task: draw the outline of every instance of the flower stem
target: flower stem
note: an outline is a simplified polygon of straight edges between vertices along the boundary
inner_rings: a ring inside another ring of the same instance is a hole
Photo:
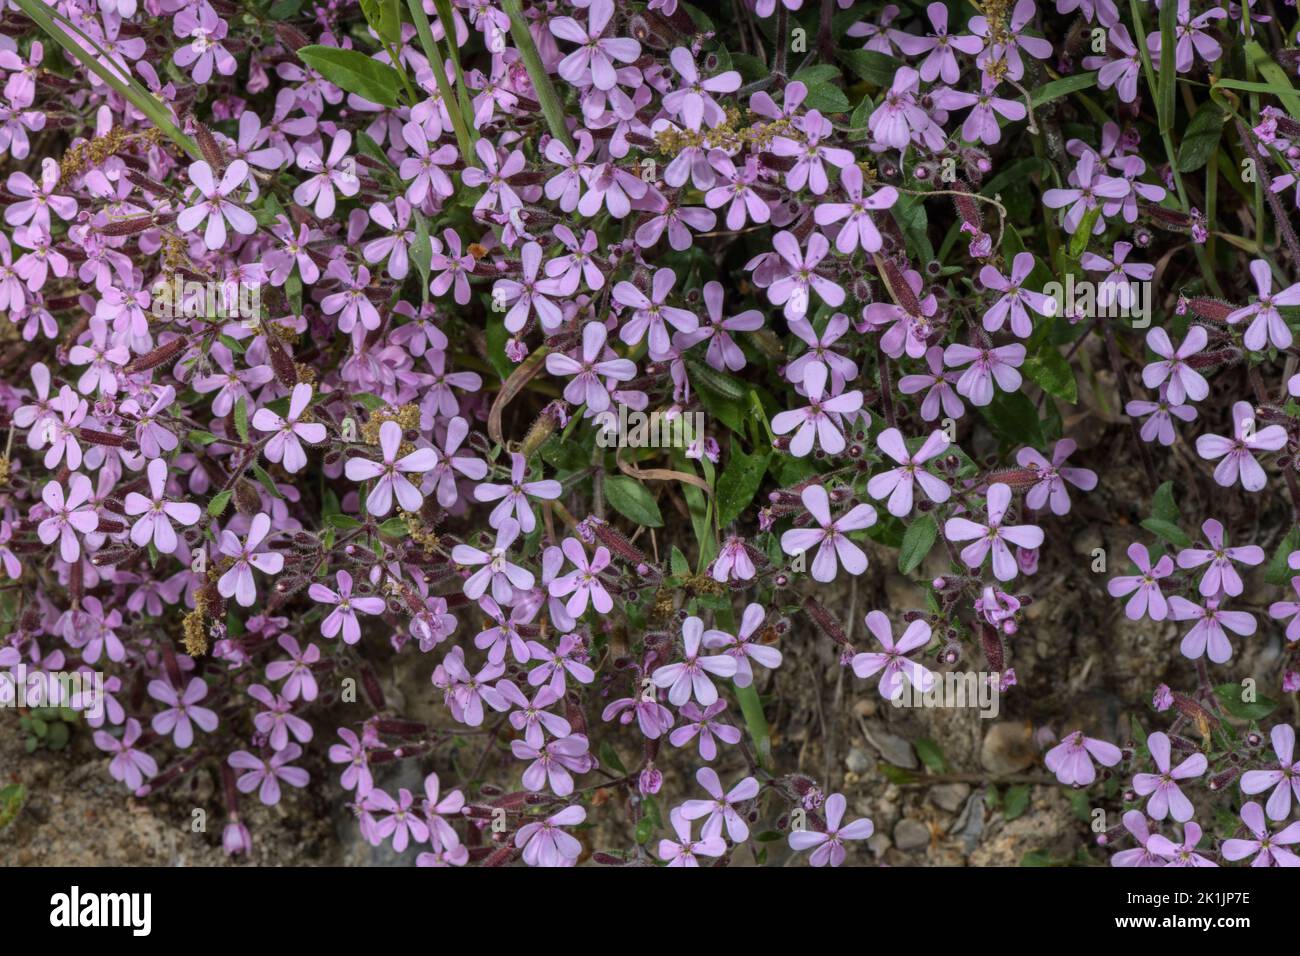
[[[565,125],[563,113],[557,93],[543,65],[527,23],[523,18],[520,0],[501,0],[502,8],[509,18],[512,37],[521,56],[551,133],[557,139],[572,153],[574,145]]]
[[[174,123],[165,107],[146,90],[129,76],[125,79],[110,70],[98,59],[87,54],[86,49],[73,41],[64,28],[77,34],[90,46],[102,54],[106,61],[110,58],[92,39],[41,0],[14,0],[19,7],[74,60],[97,75],[116,92],[138,109],[160,130],[195,160],[201,160],[203,156],[198,144]]]
[[[474,142],[465,123],[465,119],[457,105],[457,99],[447,79],[444,62],[440,49],[432,34],[431,26],[423,8],[421,0],[408,0],[408,7],[423,49],[431,64],[438,90],[448,113],[462,158],[467,165],[477,166],[477,159],[474,150]]]

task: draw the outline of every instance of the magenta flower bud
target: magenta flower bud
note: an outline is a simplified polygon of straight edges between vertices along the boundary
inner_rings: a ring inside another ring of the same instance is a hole
[[[651,766],[640,772],[638,783],[639,792],[644,796],[651,796],[658,794],[663,784],[663,774],[656,768]]]
[[[234,856],[242,853],[246,854],[251,852],[251,835],[246,826],[236,818],[232,816],[223,831],[223,849],[227,856]]]
[[[943,590],[946,586],[947,583],[945,578],[941,577],[936,577],[932,582],[932,587],[936,590]]]

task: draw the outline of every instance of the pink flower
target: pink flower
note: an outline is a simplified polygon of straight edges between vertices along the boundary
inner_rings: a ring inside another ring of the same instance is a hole
[[[854,389],[823,398],[827,376],[826,366],[819,364],[808,365],[804,375],[803,387],[810,404],[803,408],[780,412],[772,419],[772,430],[780,436],[795,431],[789,445],[790,451],[795,457],[805,457],[813,450],[814,442],[825,452],[832,455],[841,453],[847,445],[842,429],[840,416],[857,412],[862,408],[863,398],[861,391]]]
[[[557,69],[563,79],[577,86],[594,85],[598,90],[607,91],[612,89],[618,80],[614,62],[630,63],[638,58],[641,49],[638,41],[628,38],[601,38],[613,15],[614,7],[612,0],[593,0],[588,7],[588,23],[585,29],[572,17],[555,17],[549,20],[548,27],[554,37],[581,45],[578,49],[570,53],[559,62]]]
[[[1184,549],[1179,552],[1177,559],[1178,566],[1185,570],[1195,569],[1209,563],[1209,567],[1200,582],[1200,593],[1207,597],[1214,597],[1222,593],[1232,596],[1241,595],[1244,585],[1232,562],[1237,562],[1250,566],[1257,566],[1265,560],[1265,554],[1262,548],[1254,545],[1232,548],[1225,547],[1223,525],[1215,519],[1208,519],[1201,526],[1210,549]]]
[[[958,393],[968,398],[973,405],[980,407],[990,404],[994,395],[994,382],[1004,392],[1016,392],[1019,388],[1023,379],[1017,369],[1026,359],[1026,347],[1018,343],[994,348],[979,348],[955,343],[944,349],[944,361],[950,368],[970,364],[957,382],[956,389]]]
[[[1147,345],[1164,360],[1149,364],[1143,368],[1143,383],[1149,388],[1157,388],[1168,379],[1165,395],[1171,405],[1181,405],[1189,398],[1193,401],[1200,401],[1207,397],[1210,388],[1203,376],[1188,364],[1187,359],[1204,349],[1207,342],[1207,332],[1201,325],[1192,325],[1183,342],[1175,351],[1167,332],[1162,328],[1152,328],[1147,335]]]
[[[1157,439],[1162,445],[1171,446],[1176,437],[1173,425],[1173,417],[1186,423],[1197,419],[1196,409],[1187,405],[1175,405],[1168,400],[1166,387],[1161,387],[1160,400],[1156,402],[1132,400],[1125,407],[1125,413],[1131,417],[1149,416],[1142,426],[1140,436],[1146,443]]]
[[[1122,759],[1122,752],[1118,747],[1105,741],[1085,736],[1081,730],[1068,735],[1045,755],[1045,763],[1048,769],[1053,772],[1061,783],[1077,787],[1086,787],[1095,781],[1096,775],[1093,759],[1107,767],[1115,766]]]
[[[714,719],[727,708],[727,701],[717,700],[702,710],[691,701],[681,707],[681,716],[687,721],[668,736],[668,742],[675,747],[683,747],[699,736],[699,757],[710,762],[719,754],[715,738],[732,747],[740,742],[741,732],[729,724]]]
[[[419,448],[399,458],[397,456],[403,441],[402,429],[398,423],[390,420],[381,424],[379,436],[383,462],[378,462],[365,458],[349,458],[345,466],[345,473],[349,480],[356,482],[378,479],[368,495],[366,503],[367,510],[372,516],[381,517],[388,513],[396,496],[399,507],[408,512],[417,512],[423,500],[420,489],[407,478],[406,474],[422,474],[432,470],[438,463],[438,454],[431,448]]]
[[[960,70],[954,50],[972,56],[980,53],[984,44],[980,37],[948,33],[949,13],[944,3],[932,2],[925,7],[934,32],[923,38],[900,30],[889,30],[889,36],[904,54],[911,56],[927,55],[920,67],[920,78],[926,82],[933,82],[940,77],[946,84],[954,84],[959,80]]]
[[[698,326],[696,330],[678,333],[674,338],[674,344],[681,352],[707,340],[706,361],[711,367],[720,370],[738,371],[745,367],[745,355],[729,333],[737,331],[753,332],[764,327],[764,316],[757,310],[747,310],[735,316],[723,317],[723,286],[715,280],[704,285],[703,296],[709,322]]]
[[[1288,443],[1287,432],[1282,425],[1270,425],[1256,432],[1254,413],[1250,403],[1239,401],[1233,404],[1233,423],[1234,435],[1233,439],[1211,434],[1201,435],[1196,442],[1197,453],[1205,460],[1222,459],[1213,472],[1215,481],[1223,487],[1230,487],[1240,479],[1242,487],[1250,493],[1263,489],[1267,482],[1264,470],[1254,458],[1255,453],[1280,450]]]
[[[5,222],[12,226],[29,224],[48,233],[51,225],[50,213],[51,209],[63,220],[70,220],[76,215],[77,201],[69,196],[53,194],[60,180],[60,167],[58,162],[50,157],[44,157],[41,164],[41,182],[39,186],[26,172],[18,171],[10,173],[7,182],[8,191],[21,199],[6,207],[4,216]]]
[[[882,697],[892,700],[902,697],[905,682],[921,693],[929,691],[934,683],[934,674],[922,664],[912,660],[907,655],[929,643],[932,633],[929,624],[922,620],[912,621],[895,644],[891,626],[886,614],[874,609],[866,615],[866,626],[883,648],[884,652],[862,652],[853,656],[851,663],[854,674],[862,680],[879,673],[878,691]]]
[[[746,777],[740,781],[729,791],[724,792],[718,775],[712,768],[702,767],[696,773],[696,779],[712,799],[685,801],[677,812],[687,821],[693,821],[706,816],[701,832],[702,838],[719,837],[725,827],[728,839],[737,844],[744,843],[749,837],[749,828],[735,806],[755,799],[761,790],[759,784],[753,776]]]
[[[194,736],[191,722],[207,733],[216,731],[219,722],[216,712],[196,705],[207,696],[208,688],[204,680],[198,677],[192,677],[181,695],[169,682],[161,680],[150,681],[148,688],[149,696],[169,706],[153,717],[151,725],[154,731],[164,736],[172,734],[174,744],[181,749],[188,749],[193,742]]]
[[[533,587],[535,579],[532,573],[508,560],[508,551],[520,534],[520,524],[512,518],[506,518],[500,524],[495,545],[489,553],[465,544],[456,545],[452,551],[452,561],[461,566],[482,566],[466,579],[463,586],[464,595],[475,601],[486,592],[490,583],[493,597],[499,604],[510,604],[514,599],[515,591],[527,591]]]
[[[528,866],[556,867],[573,866],[582,852],[582,844],[559,827],[579,825],[587,818],[584,807],[575,805],[565,808],[541,821],[529,823],[521,827],[515,835],[515,846],[522,849],[522,858]]]
[[[181,209],[177,218],[177,226],[184,232],[195,231],[206,219],[207,225],[204,235],[204,243],[208,249],[219,250],[226,244],[226,223],[239,234],[250,235],[256,231],[256,221],[250,213],[226,199],[246,181],[249,175],[249,166],[244,160],[235,160],[226,169],[219,184],[215,181],[213,171],[206,161],[198,161],[189,166],[189,178],[203,198],[203,202]]]
[[[1277,760],[1276,769],[1252,770],[1243,774],[1240,785],[1243,793],[1253,795],[1261,793],[1271,787],[1275,788],[1266,803],[1267,816],[1273,820],[1285,820],[1290,816],[1292,795],[1300,802],[1300,761],[1295,760],[1295,733],[1292,727],[1281,723],[1272,728],[1271,739]]]
[[[575,734],[551,741],[540,748],[531,747],[526,741],[514,740],[511,744],[511,751],[517,759],[533,761],[522,773],[521,782],[525,789],[536,792],[547,786],[558,796],[563,797],[572,794],[575,786],[572,774],[587,773],[594,765],[594,761],[588,752],[588,739],[584,736]]]
[[[1085,491],[1090,491],[1097,486],[1097,474],[1089,469],[1063,467],[1065,462],[1078,446],[1073,439],[1063,439],[1055,444],[1050,464],[1036,449],[1024,447],[1017,452],[1016,461],[1021,467],[1032,469],[1038,473],[1038,480],[1026,494],[1026,506],[1033,510],[1039,510],[1049,503],[1053,514],[1062,515],[1069,513],[1071,504],[1066,483],[1072,484]]]
[[[924,469],[923,464],[947,450],[950,441],[942,430],[934,430],[914,454],[910,454],[898,428],[888,428],[881,432],[876,439],[877,447],[901,466],[879,473],[870,479],[867,486],[868,493],[877,500],[888,497],[887,511],[896,517],[903,517],[911,512],[913,501],[913,483],[918,484],[929,500],[936,503],[946,502],[952,492],[947,483]]]
[[[677,836],[677,842],[666,838],[660,840],[657,851],[659,858],[667,863],[668,867],[697,868],[701,865],[697,857],[719,857],[726,853],[726,844],[719,834],[702,833],[700,840],[692,839],[692,822],[681,809],[674,809],[670,814],[670,823]]]
[[[327,638],[334,638],[342,631],[344,643],[352,645],[360,640],[360,625],[355,614],[381,615],[385,609],[385,601],[381,596],[357,597],[352,595],[353,578],[347,570],[339,570],[336,575],[337,592],[319,582],[313,582],[307,591],[311,599],[320,603],[334,606],[333,610],[321,622],[321,634]]]
[[[1020,52],[1037,59],[1046,59],[1052,56],[1052,45],[1046,39],[1027,35],[1023,31],[1034,19],[1037,11],[1035,0],[1017,0],[1007,23],[1000,23],[995,31],[984,16],[973,16],[968,24],[974,35],[983,39],[986,45],[976,62],[983,69],[987,70],[990,64],[1004,60],[1006,67],[1006,75],[1013,80],[1019,80],[1024,74],[1024,67]]]
[[[264,453],[270,462],[282,462],[285,470],[291,474],[303,469],[308,461],[299,439],[312,444],[319,444],[325,441],[327,435],[325,426],[320,423],[299,421],[311,401],[312,385],[299,382],[292,390],[287,419],[265,408],[260,409],[253,415],[252,424],[259,431],[276,433],[265,446]]]
[[[1150,853],[1171,860],[1165,866],[1194,867],[1217,867],[1217,864],[1199,853],[1197,849],[1201,842],[1203,832],[1200,826],[1194,822],[1188,821],[1183,826],[1183,842],[1179,844],[1160,834],[1152,834],[1147,843]]]
[[[331,218],[336,207],[335,188],[342,196],[349,197],[356,195],[360,189],[360,182],[355,169],[355,160],[346,155],[352,144],[352,134],[345,129],[339,131],[333,138],[327,158],[323,161],[313,146],[305,146],[297,152],[296,162],[299,168],[311,175],[294,190],[293,197],[295,202],[304,207],[314,204],[313,211],[318,219],[327,220]]]
[[[607,410],[610,405],[609,388],[601,379],[609,379],[615,382],[629,381],[636,376],[636,366],[631,360],[614,357],[605,359],[607,330],[603,323],[589,322],[583,326],[580,359],[556,352],[547,355],[546,362],[547,371],[554,376],[575,376],[564,389],[564,399],[575,405],[585,404],[590,411],[598,414]]]
[[[789,846],[796,851],[813,850],[809,860],[811,866],[820,867],[828,865],[838,868],[846,858],[845,841],[865,840],[871,837],[874,831],[873,823],[868,818],[860,818],[846,825],[841,825],[848,802],[842,794],[834,793],[827,798],[824,805],[825,831],[804,829],[793,832],[788,837]]]
[[[175,18],[173,27],[177,36],[190,39],[189,43],[177,49],[173,55],[173,62],[181,68],[192,67],[191,77],[196,84],[205,84],[211,78],[214,68],[219,75],[228,76],[235,74],[237,66],[236,58],[221,44],[228,32],[228,25],[207,2],[201,2],[196,9],[192,6],[181,8]]]
[[[152,541],[160,554],[171,554],[176,550],[178,539],[171,523],[172,519],[185,526],[196,524],[203,515],[199,506],[188,502],[175,502],[164,499],[168,471],[166,462],[158,457],[149,462],[147,470],[151,494],[151,499],[136,492],[129,492],[125,498],[124,509],[126,514],[142,516],[133,524],[130,534],[132,542],[142,548]]]
[[[738,634],[734,636],[719,630],[707,630],[702,637],[705,646],[713,650],[722,650],[736,659],[737,671],[734,680],[737,687],[748,687],[754,682],[750,660],[772,670],[779,667],[782,661],[782,653],[774,647],[757,642],[758,632],[767,615],[766,607],[757,603],[751,603],[745,609]]]
[[[684,333],[694,332],[698,327],[698,318],[690,311],[665,305],[677,277],[673,270],[665,268],[654,271],[651,287],[651,296],[648,297],[629,281],[620,282],[613,288],[613,299],[620,304],[635,309],[631,319],[623,323],[620,335],[622,342],[631,345],[638,343],[649,334],[649,351],[652,359],[660,360],[669,356],[671,344],[667,324]]]
[[[404,852],[412,840],[419,844],[429,840],[429,827],[416,813],[414,797],[408,789],[400,787],[397,800],[383,790],[375,789],[368,793],[372,810],[390,814],[378,821],[372,834],[376,843],[391,837],[393,850],[398,853]]]
[[[987,76],[983,77],[981,93],[976,93],[952,89],[945,90],[936,100],[943,109],[960,109],[974,106],[962,126],[961,135],[966,141],[974,143],[995,144],[1001,140],[1001,128],[998,115],[1013,123],[1022,120],[1028,115],[1025,105],[1017,100],[994,96],[998,81]]]
[[[1116,852],[1111,859],[1111,865],[1117,867],[1162,867],[1168,865],[1168,861],[1163,857],[1156,854],[1155,850],[1162,846],[1154,843],[1147,817],[1139,810],[1130,810],[1123,815],[1122,820],[1124,827],[1134,838],[1138,844],[1137,848]]]
[[[868,566],[867,556],[858,546],[848,539],[847,533],[868,528],[876,523],[876,511],[870,504],[860,503],[838,519],[832,519],[828,492],[818,483],[805,488],[800,495],[802,503],[820,527],[816,529],[795,527],[787,531],[781,536],[781,548],[788,555],[803,556],[815,546],[819,548],[812,564],[811,572],[814,579],[824,583],[834,580],[838,569],[837,558],[851,575],[857,576],[865,572]]]
[[[1300,641],[1300,601],[1279,601],[1271,604],[1269,608],[1269,616],[1274,619],[1280,619],[1291,618],[1286,631],[1287,640],[1293,642]],[[1296,594],[1300,597],[1300,577],[1291,577],[1291,585]]]
[[[772,238],[772,246],[784,261],[789,270],[786,275],[775,280],[767,289],[769,300],[775,305],[784,305],[784,316],[791,321],[803,317],[809,312],[810,295],[813,290],[828,305],[835,308],[843,304],[845,297],[844,288],[814,271],[829,251],[829,243],[825,236],[816,232],[809,234],[806,254],[800,250],[797,238],[790,231],[780,231]]]
[[[296,788],[306,787],[310,779],[307,770],[287,765],[301,756],[303,750],[297,743],[291,743],[282,750],[274,753],[268,760],[264,760],[246,751],[241,750],[230,754],[227,762],[232,768],[248,771],[239,777],[236,783],[238,790],[243,793],[250,793],[258,789],[259,799],[264,805],[272,806],[278,803],[281,797],[280,782]]]
[[[1168,604],[1161,590],[1159,581],[1174,572],[1174,561],[1167,555],[1162,556],[1157,564],[1152,567],[1147,547],[1135,541],[1127,550],[1128,556],[1141,573],[1137,575],[1115,577],[1108,584],[1108,591],[1113,598],[1133,594],[1126,606],[1126,614],[1130,620],[1138,620],[1149,613],[1152,620],[1159,621],[1165,620],[1168,615]]]
[[[65,562],[73,563],[80,557],[81,547],[75,533],[89,534],[98,528],[99,518],[94,507],[88,503],[93,490],[90,480],[79,472],[71,476],[66,497],[62,485],[55,481],[47,482],[42,489],[42,501],[51,512],[51,516],[42,520],[37,528],[38,537],[43,544],[50,545],[57,539],[60,544],[60,556]]]
[[[1287,349],[1293,340],[1292,333],[1278,310],[1278,306],[1300,306],[1300,283],[1296,283],[1277,293],[1271,293],[1272,273],[1266,260],[1257,259],[1252,261],[1249,268],[1257,286],[1258,298],[1254,304],[1235,310],[1228,315],[1226,321],[1232,325],[1249,318],[1253,319],[1244,336],[1245,347],[1253,351],[1263,351],[1269,344],[1281,351]]]
[[[820,196],[826,193],[830,183],[825,168],[827,163],[837,168],[848,168],[854,164],[854,154],[849,150],[823,145],[822,140],[831,133],[832,127],[817,110],[811,110],[803,117],[793,121],[792,125],[803,134],[798,138],[788,135],[779,135],[773,138],[770,148],[773,155],[795,159],[795,164],[786,172],[786,186],[792,190],[808,189],[813,195]]]
[[[402,159],[398,172],[401,179],[410,183],[405,192],[405,198],[413,206],[421,206],[431,194],[438,197],[450,197],[454,192],[453,183],[442,167],[450,165],[458,159],[457,147],[447,144],[432,148],[421,125],[410,121],[402,128],[402,137],[415,156]]]
[[[943,349],[938,346],[931,346],[924,354],[929,374],[914,374],[903,376],[898,383],[899,391],[906,395],[912,395],[924,390],[926,393],[920,408],[922,420],[929,422],[938,418],[941,411],[946,415],[955,419],[964,415],[965,407],[951,385],[962,377],[957,372],[944,372]]]
[[[739,89],[742,80],[739,72],[730,70],[707,79],[701,79],[694,57],[689,49],[677,46],[670,53],[669,60],[681,79],[681,87],[664,95],[662,102],[663,109],[673,116],[680,118],[688,130],[699,130],[702,122],[715,128],[725,120],[725,113],[710,94],[717,93],[731,93]]]
[[[512,453],[511,485],[484,483],[475,485],[474,494],[477,501],[500,501],[489,516],[489,524],[493,527],[499,527],[502,521],[513,514],[525,534],[531,533],[536,525],[536,518],[526,498],[532,497],[544,500],[553,500],[560,496],[563,488],[557,480],[524,481],[527,469],[525,457],[518,453]]]
[[[548,586],[549,593],[555,597],[570,596],[566,606],[567,612],[576,619],[586,612],[589,601],[599,615],[609,614],[613,607],[613,601],[597,575],[611,563],[610,552],[604,547],[598,547],[589,561],[580,540],[569,536],[561,544],[562,553],[575,565],[576,570],[552,580]]]
[[[1201,776],[1206,772],[1208,764],[1205,755],[1198,753],[1192,754],[1171,770],[1171,747],[1169,737],[1161,731],[1150,734],[1146,743],[1159,774],[1139,773],[1133,777],[1133,789],[1141,796],[1152,795],[1146,806],[1147,815],[1156,820],[1163,820],[1168,816],[1179,822],[1186,822],[1192,818],[1195,809],[1179,787],[1178,781]]]
[[[868,196],[863,196],[863,173],[856,164],[843,165],[840,175],[841,184],[848,200],[844,203],[822,202],[815,207],[814,216],[816,223],[824,228],[846,219],[835,235],[836,249],[843,254],[849,255],[859,246],[867,253],[878,252],[882,246],[882,238],[870,213],[892,208],[898,200],[898,191],[892,186],[884,186]]]
[[[684,648],[684,661],[657,668],[650,677],[655,687],[669,688],[669,701],[680,708],[694,696],[702,706],[708,707],[718,701],[718,693],[709,675],[727,678],[734,677],[737,671],[736,659],[729,655],[700,656],[700,650],[704,628],[703,623],[698,617],[690,616],[682,623],[682,636]]]
[[[1300,856],[1286,848],[1300,842],[1300,821],[1291,824],[1275,834],[1270,834],[1260,805],[1254,801],[1243,804],[1240,817],[1254,839],[1233,838],[1224,841],[1221,849],[1224,859],[1235,862],[1256,853],[1252,866],[1259,867],[1277,866],[1282,867],[1300,867]]]
[[[252,572],[254,567],[266,574],[277,574],[283,569],[284,556],[275,552],[261,552],[257,550],[271,529],[271,519],[266,513],[259,513],[252,518],[247,536],[242,544],[232,531],[223,530],[220,541],[220,553],[236,559],[233,566],[218,579],[218,591],[224,597],[234,597],[241,606],[250,607],[256,598],[256,588]]]
[[[521,250],[521,279],[500,279],[493,286],[493,297],[504,306],[511,306],[504,319],[505,328],[512,333],[520,333],[525,327],[534,311],[544,331],[551,332],[557,331],[564,319],[560,309],[548,296],[564,296],[565,292],[560,281],[555,279],[539,279],[543,255],[542,248],[537,242],[527,242]]]
[[[1001,482],[990,485],[986,495],[987,526],[961,517],[950,518],[944,525],[944,536],[953,541],[975,541],[961,551],[962,560],[971,568],[979,568],[991,551],[994,576],[1001,581],[1008,581],[1016,578],[1018,566],[1007,545],[1007,541],[1022,548],[1035,549],[1042,545],[1045,535],[1040,528],[1030,525],[1003,526],[1002,521],[1011,503],[1012,495],[1009,487]]]
[[[133,791],[137,790],[149,779],[158,774],[158,766],[154,759],[141,750],[136,750],[135,746],[143,732],[138,720],[130,717],[126,722],[124,732],[120,740],[105,731],[96,731],[93,736],[94,744],[100,749],[114,754],[109,764],[110,775]]]
[[[1033,325],[1028,309],[1049,318],[1055,314],[1057,307],[1056,300],[1044,294],[1023,289],[1021,285],[1033,270],[1035,264],[1033,254],[1021,252],[1014,257],[1010,278],[1005,277],[996,269],[988,265],[984,266],[979,273],[979,280],[984,288],[1002,293],[998,300],[983,314],[983,327],[990,332],[999,332],[1010,315],[1011,331],[1018,337],[1027,338],[1033,333]]]
[[[1245,612],[1233,612],[1219,609],[1219,599],[1209,598],[1202,607],[1179,596],[1170,596],[1170,617],[1174,620],[1197,620],[1196,625],[1185,635],[1180,647],[1181,654],[1190,659],[1199,659],[1208,650],[1209,659],[1216,663],[1224,663],[1232,657],[1232,647],[1224,628],[1245,637],[1255,633],[1256,623],[1252,615]]]

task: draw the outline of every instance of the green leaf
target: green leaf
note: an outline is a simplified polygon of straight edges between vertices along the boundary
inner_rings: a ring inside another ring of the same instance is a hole
[[[1011,821],[1022,815],[1028,807],[1030,796],[1030,786],[1025,784],[1018,784],[1008,788],[1005,798],[1003,813],[1006,820]]]
[[[990,428],[1002,441],[1012,445],[1029,445],[1040,448],[1045,442],[1037,410],[1032,402],[1021,392],[996,392],[990,404],[980,408],[981,415]]]
[[[278,21],[288,20],[294,18],[301,8],[303,0],[276,0],[270,7],[268,13],[271,20]]]
[[[921,262],[922,266],[934,258],[934,250],[928,236],[928,217],[923,197],[905,194],[900,194],[890,212],[904,235],[908,248]]]
[[[878,771],[890,782],[899,785],[913,784],[918,778],[916,773],[907,769],[895,766],[885,761],[879,761],[876,766]]]
[[[246,398],[241,397],[237,402],[234,408],[233,412],[236,430],[241,440],[246,443],[249,442],[249,422]]]
[[[1158,518],[1151,517],[1141,522],[1142,527],[1178,548],[1189,548],[1192,544],[1192,540],[1177,524]]]
[[[795,81],[802,82],[806,87],[810,88],[815,85],[828,82],[839,77],[840,71],[833,64],[816,64],[811,66],[801,69],[790,78],[792,82]]]
[[[1247,60],[1267,82],[1270,92],[1277,96],[1293,119],[1300,121],[1300,97],[1296,93],[1288,74],[1276,63],[1255,39],[1246,40],[1245,48]],[[1218,85],[1229,85],[1225,82]]]
[[[657,504],[646,487],[629,476],[615,475],[606,478],[604,483],[605,493],[609,503],[615,510],[635,523],[647,527],[658,528],[663,526],[663,520]]]
[[[1169,523],[1177,523],[1179,519],[1179,512],[1174,497],[1174,486],[1172,481],[1168,481],[1159,486],[1153,497],[1152,504],[1152,517],[1156,518]]]
[[[1225,122],[1225,115],[1220,107],[1210,100],[1201,105],[1183,133],[1182,141],[1178,154],[1178,168],[1180,172],[1187,173],[1194,172],[1205,166],[1219,143]]]
[[[432,248],[428,221],[421,212],[415,211],[416,236],[410,247],[408,255],[420,274],[423,300],[427,301],[430,283]]]
[[[503,382],[508,380],[513,373],[515,366],[506,355],[505,349],[511,335],[505,326],[504,317],[496,315],[488,314],[485,335],[485,340],[488,360]]]
[[[310,44],[296,51],[300,59],[327,80],[347,92],[354,93],[373,103],[391,108],[399,106],[400,75],[392,68],[358,51]]]
[[[733,440],[732,452],[727,465],[719,477],[717,485],[717,506],[719,524],[724,527],[736,519],[751,503],[758,491],[767,468],[770,457],[769,451],[746,454]]]
[[[378,532],[382,535],[394,538],[403,538],[409,536],[409,527],[404,517],[397,516],[388,519],[378,526]]]
[[[653,821],[647,817],[643,817],[637,824],[635,831],[635,838],[637,843],[643,845],[647,843],[653,834],[655,827]]]
[[[1097,83],[1097,71],[1093,72],[1071,75],[1054,80],[1035,88],[1030,95],[1032,105],[1036,108],[1040,107],[1056,99],[1091,88]]]
[[[867,139],[869,135],[868,125],[870,116],[874,110],[874,104],[871,96],[864,96],[851,115],[850,126],[852,130],[848,138],[853,141],[862,141]]]
[[[878,87],[890,88],[897,70],[903,65],[897,59],[876,51],[866,50],[837,50],[835,55],[859,76]]]
[[[233,490],[227,489],[216,494],[209,502],[207,508],[207,514],[212,517],[219,518],[224,512],[233,494]]]
[[[350,516],[339,513],[333,513],[325,516],[325,521],[328,526],[343,531],[351,530],[361,527],[361,522]]]
[[[1178,3],[1167,3],[1160,8],[1158,21],[1161,43],[1156,95],[1156,109],[1161,133],[1166,133],[1172,130],[1176,109],[1174,93],[1177,76],[1175,56],[1178,39],[1176,35],[1177,25]]]
[[[379,37],[394,47],[399,46],[402,40],[400,7],[397,0],[360,0],[360,5],[367,21]]]
[[[690,575],[690,564],[684,553],[675,545],[673,545],[670,556],[670,568],[671,572],[674,576],[685,577]]]
[[[1101,213],[1101,206],[1099,205],[1086,211],[1083,218],[1070,238],[1068,253],[1072,259],[1078,260],[1087,249],[1092,238],[1095,225]]]
[[[1077,385],[1073,370],[1059,350],[1051,341],[1050,336],[1045,336],[1034,351],[1028,354],[1021,368],[1022,373],[1048,393],[1064,401],[1074,404],[1078,398]]]
[[[821,83],[808,86],[808,93],[802,105],[807,109],[815,109],[824,114],[849,112],[851,105],[847,97],[840,88],[830,83]]]
[[[1300,528],[1293,528],[1285,537],[1267,566],[1265,574],[1266,583],[1277,586],[1286,585],[1292,577],[1300,575],[1300,573],[1291,569],[1288,562],[1289,554],[1300,549]]]
[[[1244,689],[1240,684],[1228,683],[1213,688],[1215,696],[1223,708],[1232,716],[1244,720],[1259,721],[1269,716],[1278,706],[1278,702],[1270,698],[1258,694],[1254,701],[1246,701],[1242,699]]]
[[[607,739],[600,744],[598,751],[599,758],[602,764],[622,775],[626,776],[628,772],[621,759]]]
[[[278,489],[269,474],[259,465],[254,464],[250,467],[256,479],[270,495],[274,498],[280,499],[284,497]]]
[[[194,443],[206,446],[214,443],[220,440],[218,436],[208,431],[202,430],[191,430],[188,434],[188,440]]]
[[[53,750],[60,750],[64,748],[69,741],[70,733],[70,729],[67,723],[60,721],[50,725],[46,740],[46,746]]]
[[[4,830],[16,817],[24,802],[26,794],[25,787],[19,782],[0,788],[0,831]]]
[[[913,742],[915,749],[922,762],[931,772],[939,774],[946,773],[948,769],[947,762],[941,749],[933,740],[926,738],[921,738]]]
[[[920,566],[936,541],[938,533],[937,521],[932,514],[926,513],[915,520],[907,527],[899,554],[899,570],[904,574],[909,574]]]

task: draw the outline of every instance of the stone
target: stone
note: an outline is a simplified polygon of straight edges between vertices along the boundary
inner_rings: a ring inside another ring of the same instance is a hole
[[[962,783],[936,785],[929,790],[929,800],[943,810],[953,813],[960,809],[970,792],[970,786]]]
[[[861,725],[863,733],[867,740],[880,754],[882,758],[893,765],[907,769],[918,769],[919,762],[911,743],[905,739],[887,730],[880,724],[863,721]]]
[[[849,771],[860,776],[867,773],[874,765],[875,761],[867,751],[860,747],[852,747],[846,758],[846,766]]]
[[[1000,776],[1018,773],[1033,765],[1039,756],[1033,742],[1032,727],[1028,722],[1008,722],[996,724],[986,733],[981,749],[980,758],[982,766],[991,773]]]
[[[931,839],[930,828],[918,821],[910,819],[902,819],[896,825],[893,832],[893,841],[899,850],[912,850],[927,846]]]

